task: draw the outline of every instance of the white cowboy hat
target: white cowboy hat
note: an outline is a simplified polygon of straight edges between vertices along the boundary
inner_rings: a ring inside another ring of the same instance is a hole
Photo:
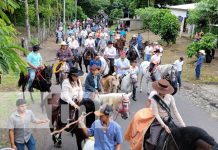
[[[92,37],[93,37],[93,34],[91,33],[87,36]]]
[[[206,55],[205,50],[200,50],[199,53],[202,53],[200,54]]]
[[[153,42],[154,45],[158,45],[160,43],[156,42]]]
[[[64,41],[62,41],[59,45],[63,46],[61,45],[66,46],[69,45]]]
[[[136,38],[138,36],[134,35],[132,37]]]

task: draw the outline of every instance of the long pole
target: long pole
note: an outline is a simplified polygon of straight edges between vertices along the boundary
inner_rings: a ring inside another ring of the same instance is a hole
[[[66,21],[65,16],[66,2],[67,1],[63,0],[63,6],[64,4],[63,8],[64,6],[63,11],[63,25],[64,35],[65,33],[65,27]]]
[[[75,0],[75,22],[77,19],[77,0]]]

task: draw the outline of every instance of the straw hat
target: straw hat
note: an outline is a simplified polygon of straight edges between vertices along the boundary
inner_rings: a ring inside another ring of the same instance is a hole
[[[206,55],[205,50],[200,50],[199,53],[202,53],[200,54]]]
[[[99,110],[94,112],[95,115],[99,117],[105,115],[110,116],[112,114],[113,110],[111,105],[107,104],[103,104],[102,107],[101,105]]]
[[[155,90],[159,93],[166,94],[172,94],[174,91],[174,89],[166,79],[160,79],[160,80],[153,82],[152,86],[154,90]]]
[[[62,42],[58,45],[64,46],[67,46],[67,43],[65,41],[60,41]]]

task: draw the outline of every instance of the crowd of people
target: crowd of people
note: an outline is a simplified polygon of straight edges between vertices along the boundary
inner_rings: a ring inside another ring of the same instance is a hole
[[[145,47],[143,47],[143,38],[141,34],[133,35],[129,45],[126,43],[126,31],[121,28],[120,31],[112,32],[107,29],[107,27],[103,27],[97,24],[91,19],[87,19],[86,21],[80,22],[79,20],[74,23],[69,25],[65,36],[63,32],[63,26],[60,22],[60,24],[56,31],[56,41],[60,46],[60,47],[56,54],[58,61],[65,62],[69,65],[69,69],[65,77],[60,83],[59,72],[56,72],[56,83],[61,85],[60,105],[67,105],[69,110],[73,107],[80,110],[80,107],[77,102],[83,101],[84,93],[89,92],[97,94],[101,91],[102,86],[100,80],[102,78],[101,74],[104,70],[100,58],[103,57],[108,61],[109,69],[110,67],[108,74],[116,77],[121,85],[123,77],[130,73],[138,79],[139,73],[139,68],[137,65],[139,59],[136,59],[130,62],[125,55],[129,52],[123,47],[128,45],[128,49],[136,45],[136,49],[144,51],[144,60],[150,62],[150,67],[149,72],[152,74],[157,66],[161,63],[161,58],[163,54],[163,47],[157,42],[150,43]],[[79,124],[86,136],[94,136],[95,140],[94,148],[99,150],[103,150],[102,148],[109,150],[120,150],[123,141],[122,130],[119,124],[111,119],[113,108],[108,104],[100,107],[100,109],[94,114],[100,118],[94,122],[90,128],[86,128],[83,115],[79,119]],[[153,90],[150,94],[148,99],[152,102],[149,107],[152,108],[155,118],[148,131],[151,136],[145,140],[155,147],[161,129],[163,128],[170,134],[170,129],[167,124],[169,117],[167,110],[163,109],[157,101],[154,96],[158,96],[165,105],[174,112],[181,126],[186,126],[176,107],[175,101],[172,94],[174,90],[167,80],[163,79],[152,83]],[[49,120],[40,120],[36,119],[32,111],[26,110],[26,102],[23,100],[17,100],[17,112],[12,114],[9,121],[10,125],[9,133],[10,137],[11,147],[18,150],[23,150],[25,145],[27,146],[29,150],[36,150],[35,142],[31,132],[23,129],[27,127],[31,122],[38,123],[44,123]],[[29,74],[28,91],[33,92],[32,83],[36,75],[37,71],[43,69],[42,58],[39,52],[39,46],[36,46],[31,53],[26,57],[29,65]],[[79,77],[83,75],[82,66],[79,70],[75,65],[76,62],[75,57],[85,57],[86,50],[91,48],[91,54],[89,64],[89,71],[85,80],[83,93],[83,87]],[[178,70],[178,76],[177,76],[179,85],[181,88],[181,75],[184,58],[182,56],[174,62]],[[134,82],[132,90],[132,98],[135,102],[137,100],[136,95],[137,82]],[[199,78],[199,71],[203,58],[202,54],[197,63],[198,68],[196,71],[198,74],[197,78]],[[61,116],[67,120],[69,116],[66,116],[67,112],[63,109],[61,112]],[[123,46],[119,51],[117,44],[120,39],[122,39]],[[21,121],[25,119],[25,123]],[[19,129],[17,129],[18,125],[20,125]],[[138,50],[138,55],[140,55]]]

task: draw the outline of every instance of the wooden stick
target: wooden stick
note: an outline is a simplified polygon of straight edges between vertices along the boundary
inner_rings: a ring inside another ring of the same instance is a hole
[[[79,120],[77,120],[73,122],[69,124],[68,124],[63,128],[59,130],[54,131],[50,134],[53,135],[54,135],[54,134],[63,132],[64,130],[70,127],[70,126],[79,122]],[[90,112],[87,114],[83,116],[86,117],[94,112]]]

